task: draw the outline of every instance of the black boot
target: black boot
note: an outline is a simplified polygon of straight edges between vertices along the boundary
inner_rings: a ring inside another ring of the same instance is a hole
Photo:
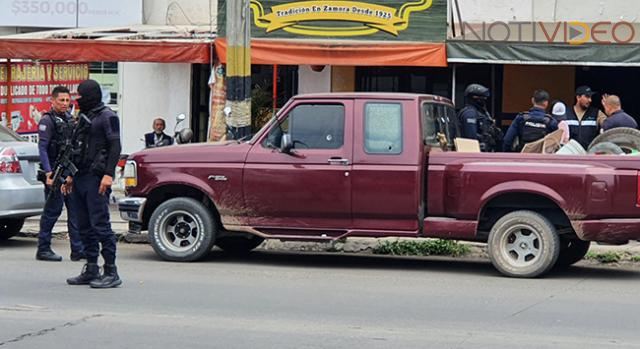
[[[62,257],[51,250],[52,249],[49,249],[45,250],[38,250],[36,255],[36,259],[38,260],[45,261],[53,261],[57,262],[62,261]]]
[[[84,252],[72,252],[70,256],[71,261],[79,261],[83,259],[87,260],[86,259],[86,256]]]
[[[93,280],[99,280],[100,276],[99,269],[97,263],[86,263],[83,268],[81,274],[75,277],[66,280],[69,285],[86,285],[90,284]]]
[[[117,287],[122,284],[122,280],[118,277],[117,268],[115,264],[110,265],[105,263],[104,268],[104,273],[100,278],[90,282],[90,288],[112,288]]]

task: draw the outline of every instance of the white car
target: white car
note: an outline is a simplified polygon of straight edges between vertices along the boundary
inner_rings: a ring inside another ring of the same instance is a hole
[[[37,180],[37,173],[39,166],[38,145],[21,138],[18,134],[0,125],[0,240],[5,240],[19,233],[27,217],[40,215],[43,210],[45,200],[43,184]]]

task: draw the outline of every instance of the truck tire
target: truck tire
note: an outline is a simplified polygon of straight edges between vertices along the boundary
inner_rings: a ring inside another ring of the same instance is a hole
[[[19,233],[22,228],[24,224],[25,220],[24,218],[4,219],[0,220],[0,241],[7,240]]]
[[[601,142],[590,147],[588,153],[594,155],[620,155],[625,153],[623,149],[614,143],[610,142]]]
[[[626,153],[631,153],[635,150],[640,150],[640,130],[635,129],[631,128],[626,128],[618,128],[612,129],[601,134],[596,137],[591,143],[588,148],[589,150],[596,145],[603,142],[610,142],[615,144],[619,146]]]
[[[207,207],[192,198],[174,198],[163,203],[155,209],[150,219],[148,239],[154,250],[164,260],[185,262],[198,260],[208,254],[215,243],[216,229],[215,220]]]
[[[581,240],[576,238],[562,242],[559,256],[555,266],[559,269],[566,268],[576,263],[584,258],[588,251],[590,247],[590,242]]]
[[[532,211],[516,211],[507,214],[500,218],[494,225],[491,230],[488,241],[488,250],[491,261],[495,268],[503,274],[510,277],[529,278],[541,276],[550,270],[556,263],[560,250],[560,241],[555,228],[544,216]]]
[[[258,236],[252,235],[250,237],[242,236],[227,236],[216,239],[216,245],[226,253],[234,255],[242,255],[248,253],[260,245],[265,239]]]

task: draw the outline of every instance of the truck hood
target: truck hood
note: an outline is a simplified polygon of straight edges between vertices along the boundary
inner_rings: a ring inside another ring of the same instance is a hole
[[[222,142],[175,145],[159,148],[153,148],[134,153],[129,158],[134,160],[139,163],[227,163],[244,162],[247,154],[252,145],[249,143],[239,143],[235,141]]]

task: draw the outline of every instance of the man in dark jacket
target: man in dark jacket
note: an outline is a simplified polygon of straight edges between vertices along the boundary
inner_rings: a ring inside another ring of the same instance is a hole
[[[570,138],[576,140],[586,149],[599,133],[602,125],[607,116],[597,108],[592,105],[592,96],[596,93],[588,86],[581,86],[576,89],[576,103],[572,108],[568,108],[566,115],[566,121],[570,130]]]
[[[490,93],[489,89],[484,86],[477,84],[470,84],[465,91],[465,107],[459,112],[458,117],[461,127],[461,136],[465,138],[478,140],[482,152],[496,152],[500,150],[503,135],[500,129],[495,125],[495,121],[489,113],[486,106]]]
[[[558,129],[558,122],[546,113],[550,98],[548,92],[541,90],[536,90],[532,98],[533,107],[528,112],[520,113],[515,119],[509,128],[504,139],[503,151],[508,152],[513,151],[513,144],[517,136],[519,140],[519,147],[515,150],[520,151],[525,144],[533,142],[543,138],[548,134]]]
[[[77,155],[74,161],[79,171],[73,176],[72,183],[65,184],[62,189],[65,194],[70,193],[77,216],[80,233],[84,244],[87,261],[79,276],[66,279],[69,285],[89,285],[93,288],[110,288],[119,286],[122,282],[118,274],[116,264],[116,238],[110,224],[109,199],[116,165],[119,159],[121,149],[120,134],[120,125],[118,116],[101,102],[101,88],[95,80],[85,80],[78,87],[78,103],[82,114],[78,122],[87,124],[85,117],[91,121],[88,127],[78,127],[83,130],[74,146]],[[98,259],[101,254],[104,260],[103,275],[99,273]]]
[[[615,128],[622,127],[627,127],[637,129],[638,125],[634,118],[629,115],[622,110],[621,102],[619,97],[615,95],[604,95],[602,101],[603,106],[608,117],[604,122],[602,128],[605,131]]]
[[[153,122],[153,126],[154,132],[149,133],[145,134],[145,145],[147,148],[165,146],[173,144],[173,138],[163,132],[166,127],[165,119],[160,118],[156,118]]]
[[[53,89],[51,98],[52,108],[44,114],[39,123],[39,138],[38,142],[39,154],[42,169],[45,173],[45,198],[49,195],[53,184],[52,177],[56,159],[63,145],[70,136],[74,123],[71,115],[68,111],[70,103],[70,92],[65,86],[58,86]],[[40,229],[38,237],[38,247],[36,255],[36,260],[51,261],[61,261],[62,257],[53,252],[51,248],[52,232],[54,226],[61,214],[64,205],[67,209],[67,224],[71,248],[71,253],[70,257],[73,262],[84,258],[84,248],[79,233],[77,224],[75,219],[76,215],[68,197],[63,197],[61,192],[52,193],[51,199],[47,201],[40,219]]]

